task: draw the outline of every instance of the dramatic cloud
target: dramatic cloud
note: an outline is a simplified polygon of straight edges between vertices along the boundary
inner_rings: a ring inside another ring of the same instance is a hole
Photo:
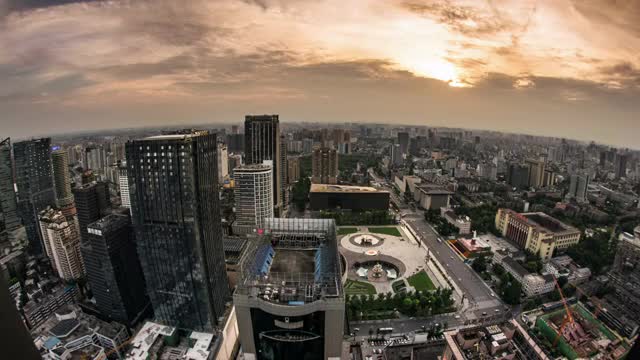
[[[354,121],[376,121],[492,128],[599,140],[636,147],[640,124],[633,117],[640,109],[636,100],[640,93],[640,6],[636,0],[535,1],[507,0],[388,0],[321,1],[281,0],[142,0],[84,1],[62,0],[0,0],[0,132],[15,136],[113,126],[133,126],[184,121],[239,121],[246,112],[281,112],[283,120]],[[611,129],[600,130],[604,120]]]

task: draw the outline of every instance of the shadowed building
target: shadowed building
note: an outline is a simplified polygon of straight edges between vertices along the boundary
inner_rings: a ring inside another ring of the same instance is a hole
[[[313,150],[312,159],[312,183],[317,184],[338,184],[338,153],[335,149],[327,148],[318,148]]]
[[[180,134],[161,135],[128,142],[126,147],[127,163],[130,189],[132,221],[134,226],[137,249],[156,320],[166,325],[199,331],[213,331],[224,313],[229,291],[225,268],[217,176],[216,135],[203,131],[186,131]]]
[[[25,227],[31,251],[36,254],[42,253],[42,236],[39,231],[38,222],[38,213],[50,206],[55,206],[55,193],[53,181],[51,161],[51,138],[41,138],[13,143],[15,165],[16,181],[18,192],[18,206],[19,214]]]
[[[0,141],[0,252],[4,246],[10,246],[9,241],[12,236],[11,233],[20,226],[20,220],[18,216],[16,194],[14,189],[13,172],[11,153],[11,143],[9,138]]]

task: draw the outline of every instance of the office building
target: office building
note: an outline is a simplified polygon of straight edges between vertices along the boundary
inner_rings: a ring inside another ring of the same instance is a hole
[[[70,216],[75,215],[76,211],[74,203],[74,198],[71,189],[71,181],[69,171],[69,166],[68,153],[64,150],[58,149],[52,152],[51,157],[55,191],[57,207],[62,210],[65,216]]]
[[[246,115],[245,120],[245,156],[244,160],[246,165],[261,164],[266,160],[272,160],[273,180],[274,212],[276,216],[280,216],[283,211],[283,206],[284,196],[281,171],[282,171],[281,143],[279,119],[277,115]]]
[[[120,194],[121,206],[125,208],[130,209],[131,207],[129,187],[126,160],[123,160],[118,167],[118,179]]]
[[[251,235],[249,254],[241,265],[242,276],[234,295],[240,339],[245,359],[307,359],[311,360],[340,359],[341,355],[345,314],[345,302],[341,278],[341,267],[337,245],[335,223],[332,219],[299,219],[275,218],[267,220],[266,231]]]
[[[409,149],[409,133],[405,132],[398,132],[397,135],[397,142],[399,145],[400,149],[399,149],[401,154],[407,154]]]
[[[225,304],[230,296],[225,270],[217,177],[216,135],[203,131],[186,131],[180,134],[161,135],[128,142],[126,149],[131,201],[131,210],[137,248],[147,288],[156,320],[167,325],[198,331],[212,331],[225,311]]]
[[[12,159],[11,154],[11,143],[9,138],[0,141],[0,251],[4,248],[10,246],[9,240],[13,237],[12,234],[16,229],[20,227],[20,221],[18,214],[16,195],[14,188]]]
[[[48,208],[41,212],[39,218],[40,226],[46,253],[57,276],[64,280],[73,280],[83,277],[85,273],[80,248],[80,237],[76,220],[74,216],[66,216],[59,210]]]
[[[51,138],[42,138],[13,143],[15,166],[16,183],[18,192],[18,212],[25,227],[28,240],[31,250],[35,254],[42,254],[42,239],[38,223],[38,213],[50,206],[55,207],[55,192],[53,182],[51,159]]]
[[[339,168],[338,165],[338,154],[335,149],[325,148],[318,148],[313,150],[312,159],[312,176],[311,181],[315,184],[338,184],[338,179]]]
[[[83,243],[88,239],[88,235],[87,228],[89,224],[94,222],[106,215],[111,206],[108,188],[108,184],[104,182],[95,182],[95,181],[73,189],[77,212],[78,223],[80,231],[80,236]]]
[[[545,162],[540,160],[528,159],[524,162],[528,167],[529,172],[528,173],[528,187],[539,188],[543,187],[544,183],[545,173]]]
[[[289,201],[289,197],[290,193],[288,183],[288,165],[287,161],[288,147],[285,137],[282,134],[280,144],[281,148],[280,155],[280,172],[279,174],[282,193],[281,197],[282,205],[282,209],[281,216],[285,217],[288,210]]]
[[[266,218],[272,218],[274,215],[273,200],[273,175],[271,166],[264,164],[255,164],[253,165],[246,165],[235,169],[234,174],[235,188],[234,193],[236,205],[236,220],[234,225],[247,230],[252,230],[260,228],[264,228],[264,222]]]
[[[106,318],[117,321],[130,327],[134,325],[150,304],[146,292],[145,283],[136,248],[134,235],[129,215],[110,214],[88,225],[88,237],[83,244],[82,252],[88,281],[96,301],[96,305],[101,314]]]
[[[588,188],[590,181],[590,176],[586,174],[574,174],[570,176],[570,185],[569,190],[566,196],[570,199],[574,199],[578,202],[583,203],[587,203],[587,194]]]
[[[550,260],[554,252],[566,250],[569,247],[575,245],[579,242],[581,234],[580,230],[564,223],[542,212],[528,213],[518,213],[509,209],[499,209],[496,215],[495,224],[497,230],[505,237],[514,242],[522,248],[535,254],[539,254],[542,260],[546,262]]]
[[[615,178],[618,179],[626,177],[626,173],[628,158],[629,160],[629,155],[625,153],[617,153],[615,154],[614,163],[614,170]]]
[[[438,210],[443,207],[448,208],[450,207],[450,200],[453,193],[445,189],[441,186],[434,184],[422,183],[415,186],[413,194],[414,201],[418,203],[420,207],[426,210]]]
[[[226,142],[228,147],[228,151],[232,153],[236,153],[243,152],[245,148],[245,138],[244,134],[238,133],[234,133],[226,135]]]
[[[104,174],[104,170],[107,164],[106,155],[105,149],[101,146],[91,146],[86,148],[85,153],[86,158],[85,169],[91,169],[96,173],[102,175]]]
[[[217,160],[218,182],[222,183],[225,178],[228,177],[229,173],[228,157],[227,146],[219,142],[217,152]]]
[[[508,165],[507,176],[507,183],[513,187],[518,188],[524,188],[528,186],[529,182],[529,168],[528,166],[516,163],[512,163]]]
[[[320,184],[312,184],[310,190],[309,196],[310,200],[310,209],[315,211],[324,210],[332,210],[334,209],[360,211],[367,210],[388,210],[390,195],[388,191],[369,187],[338,185]]]
[[[43,323],[53,314],[61,308],[76,303],[77,298],[79,293],[77,285],[65,285],[59,284],[51,288],[36,298],[29,301],[23,306],[21,311],[25,324],[29,329],[33,329]]]
[[[300,158],[297,156],[287,157],[287,168],[288,166],[287,177],[288,177],[287,182],[288,185],[292,185],[298,181],[300,177]]]

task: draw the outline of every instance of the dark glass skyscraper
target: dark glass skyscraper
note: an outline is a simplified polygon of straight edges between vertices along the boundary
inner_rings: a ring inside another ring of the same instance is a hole
[[[80,234],[83,245],[87,240],[87,229],[88,225],[98,220],[107,214],[108,210],[111,206],[109,197],[108,184],[104,182],[95,182],[95,181],[73,189],[73,195],[75,199],[78,221],[80,229]]]
[[[97,307],[103,316],[130,326],[134,325],[148,306],[149,302],[141,269],[129,216],[121,214],[110,214],[97,221],[88,225],[88,237],[84,244],[82,253],[88,280],[95,298]]]
[[[190,133],[156,136],[127,143],[126,150],[130,192],[132,220],[134,226],[137,248],[153,310],[157,321],[181,328],[203,331],[212,331],[225,311],[225,304],[229,299],[229,290],[225,267],[218,193],[216,145],[216,135],[194,131]]]
[[[17,206],[16,195],[14,189],[13,173],[11,153],[11,143],[9,138],[0,141],[0,251],[4,244],[8,244],[9,236],[9,232],[19,227],[20,223],[17,212]]]
[[[39,212],[49,206],[55,207],[55,196],[52,173],[51,158],[51,143],[50,138],[42,138],[13,143],[14,152],[16,180],[18,191],[18,211],[26,230],[27,235],[31,250],[35,253],[42,253],[42,242],[39,230],[37,217]]]
[[[247,115],[245,118],[245,165],[258,164],[262,164],[264,160],[268,160],[272,161],[273,176],[273,185],[274,189],[273,194],[275,215],[280,216],[283,210],[283,201],[284,195],[281,170],[282,166],[282,159],[280,154],[282,150],[280,143],[281,139],[280,136],[279,119],[278,115]]]

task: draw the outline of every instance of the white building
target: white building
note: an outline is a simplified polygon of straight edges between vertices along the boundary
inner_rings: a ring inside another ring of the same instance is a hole
[[[222,183],[224,179],[229,175],[228,154],[227,147],[226,145],[219,143],[217,147],[217,157],[218,183]]]
[[[40,213],[39,220],[42,235],[46,253],[49,258],[54,269],[59,277],[65,280],[77,279],[84,276],[84,265],[82,261],[80,250],[80,239],[79,226],[75,216],[64,216],[62,212],[51,208],[47,208]]]
[[[130,195],[127,169],[126,165],[126,161],[122,161],[120,166],[118,170],[118,179],[120,191],[121,206],[126,208],[131,209]]]
[[[266,164],[255,164],[253,165],[245,165],[234,170],[236,213],[236,220],[235,225],[239,227],[252,228],[264,228],[264,218],[273,218],[274,212],[273,185],[272,187],[273,176],[272,167]]]

